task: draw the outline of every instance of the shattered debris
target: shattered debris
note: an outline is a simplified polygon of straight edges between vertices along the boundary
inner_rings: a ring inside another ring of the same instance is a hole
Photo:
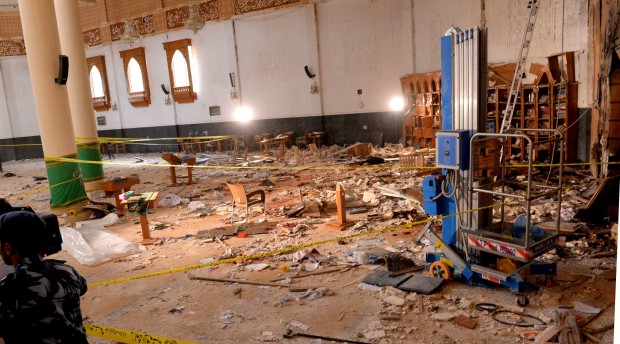
[[[292,326],[303,330],[320,328],[324,323],[304,316],[303,310],[292,317],[290,310],[338,307],[338,314],[320,313],[329,321],[351,330],[351,337],[381,343],[406,343],[434,339],[447,343],[467,340],[436,334],[446,329],[478,335],[485,332],[496,343],[530,340],[555,331],[551,339],[565,328],[574,328],[569,316],[556,320],[554,310],[570,307],[582,334],[609,339],[611,334],[604,327],[613,322],[605,312],[610,306],[607,285],[615,283],[617,228],[616,219],[597,214],[603,208],[591,207],[586,211],[595,212],[596,224],[577,217],[588,205],[600,183],[569,173],[560,211],[551,204],[552,198],[537,199],[532,206],[532,223],[545,230],[555,230],[555,216],[560,215],[559,247],[540,258],[558,263],[558,274],[553,281],[527,280],[541,287],[539,292],[528,292],[532,307],[523,309],[548,324],[522,330],[493,321],[491,312],[477,312],[473,306],[481,302],[495,302],[506,310],[514,296],[507,290],[491,290],[463,285],[429,276],[424,253],[436,249],[413,241],[421,226],[406,223],[427,219],[420,200],[422,178],[415,169],[400,165],[397,157],[417,153],[414,148],[392,145],[384,147],[369,147],[368,155],[350,156],[347,149],[336,146],[313,150],[288,149],[281,161],[250,158],[246,165],[252,168],[270,166],[270,170],[238,169],[195,169],[199,184],[171,187],[166,179],[149,181],[146,173],[139,177],[150,184],[133,186],[137,190],[159,187],[161,194],[155,208],[149,210],[151,229],[166,239],[164,245],[114,260],[112,264],[131,274],[146,273],[200,263],[209,274],[228,278],[204,283],[194,288],[203,296],[189,302],[178,302],[176,297],[159,310],[166,316],[181,318],[199,311],[197,305],[214,303],[204,297],[206,288],[255,308],[245,313],[231,304],[210,310],[214,321],[230,331],[239,323],[255,328],[252,337],[264,341],[280,341],[279,329],[271,324],[263,326],[261,321],[268,316],[261,305],[281,307],[274,319],[281,327]],[[267,197],[264,220],[230,224],[231,196],[225,186],[226,182],[241,182],[253,187],[263,185]],[[339,234],[326,231],[323,226],[335,219],[335,188],[337,183],[345,184],[347,213],[356,223]],[[140,233],[137,214],[128,213],[107,225],[129,238]],[[382,160],[380,169],[351,170],[340,167],[368,163]],[[523,207],[509,206],[505,208],[511,222],[526,211]],[[223,165],[225,160],[208,154],[200,165]],[[26,178],[17,189],[36,187],[30,178]],[[432,165],[432,154],[423,154],[424,165]],[[584,325],[581,320],[597,314],[598,320]],[[255,283],[260,287],[240,288],[243,281]],[[523,195],[525,191],[516,187],[505,192]],[[333,168],[328,172],[309,168],[324,166]],[[285,170],[289,166],[299,166],[299,170]],[[205,335],[202,341],[212,340]],[[321,245],[309,246],[324,241]]]

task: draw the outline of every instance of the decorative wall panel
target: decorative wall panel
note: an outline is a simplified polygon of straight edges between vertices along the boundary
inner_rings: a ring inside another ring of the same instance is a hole
[[[166,11],[166,25],[167,29],[173,29],[183,27],[183,21],[188,18],[189,7],[185,6],[187,7],[183,7]]]
[[[26,53],[24,43],[22,39],[22,41],[10,40],[0,40],[0,56],[12,56],[25,55]]]
[[[155,29],[153,15],[147,15],[140,18],[133,19],[133,24],[136,29],[136,32],[140,35],[146,35],[155,33]]]
[[[235,14],[241,14],[261,10],[293,3],[299,1],[297,0],[243,0],[234,0]]]
[[[205,21],[216,20],[220,18],[219,9],[219,4],[218,0],[210,0],[199,4],[199,12],[201,16]]]
[[[188,18],[189,14],[189,6],[182,7],[168,10],[165,12],[166,20],[166,30],[174,29],[183,27],[184,21]],[[219,19],[219,9],[218,0],[211,0],[199,4],[198,9],[199,13],[203,20],[210,21]]]
[[[124,23],[122,22],[118,22],[120,23],[115,23],[110,25],[111,41],[116,41],[120,40],[121,35],[124,33]]]
[[[156,32],[155,27],[153,15],[145,15],[144,17],[131,19],[135,32],[140,36],[152,34]],[[110,25],[111,37],[112,41],[116,41],[120,40],[122,35],[124,32],[124,22],[118,22]]]
[[[100,30],[101,29],[97,28],[92,30],[84,31],[83,34],[84,44],[89,47],[90,47],[102,44]]]

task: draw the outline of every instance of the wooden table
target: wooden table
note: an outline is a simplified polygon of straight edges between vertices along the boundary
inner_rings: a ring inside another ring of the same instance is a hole
[[[272,140],[279,145],[278,161],[283,159],[285,154],[286,144],[290,140],[289,135],[278,135],[277,137]]]
[[[159,193],[158,191],[154,192],[147,192],[140,195],[133,196],[126,200],[121,201],[123,204],[127,204],[129,209],[139,214],[142,234],[143,240],[140,242],[145,245],[161,244],[161,240],[151,238],[150,233],[147,216],[148,210],[149,208],[153,208]]]
[[[186,158],[182,161],[179,157],[171,153],[164,153],[160,156],[171,165],[179,165],[179,166],[183,163],[187,163],[188,173],[188,180],[187,184],[193,184],[192,173],[192,168],[191,166],[195,165],[196,161],[196,157],[194,156]],[[176,171],[175,166],[170,166],[170,176],[173,187],[177,185],[176,175]]]
[[[310,138],[317,147],[317,148],[321,148],[321,145],[322,137],[324,134],[324,132],[312,132],[308,134]]]
[[[124,178],[119,178],[109,181],[107,181],[102,184],[102,188],[107,196],[113,195],[115,200],[117,210],[119,213],[123,213],[125,209],[124,205],[119,198],[119,194],[129,191],[132,185],[138,184],[140,183],[140,179],[136,177],[128,177]]]

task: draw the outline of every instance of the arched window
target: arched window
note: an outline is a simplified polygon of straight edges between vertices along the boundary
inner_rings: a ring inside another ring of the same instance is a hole
[[[90,72],[90,79],[91,95],[93,98],[98,97],[104,97],[104,93],[101,75],[98,68],[96,68],[98,67],[93,65]]]
[[[122,51],[119,52],[123,60],[128,94],[128,99],[132,106],[137,107],[142,107],[150,105],[150,92],[147,69],[145,51],[143,47]]]
[[[106,111],[110,109],[110,98],[108,89],[106,68],[105,67],[105,60],[104,56],[97,56],[93,57],[87,58],[87,63],[89,74],[91,93],[92,100],[94,109],[97,111]]]
[[[177,49],[173,55],[172,62],[172,66],[174,86],[179,87],[189,86],[190,84],[189,80],[188,67],[187,63],[181,52]]]
[[[142,72],[140,66],[135,58],[131,58],[128,64],[127,71],[129,83],[129,92],[144,92],[144,86],[142,78]]]
[[[191,39],[184,39],[176,41],[163,43],[167,58],[170,82],[172,91],[173,100],[179,103],[186,103],[193,102],[197,99],[197,95],[194,91],[194,86],[192,80],[192,75],[190,59],[191,55]]]

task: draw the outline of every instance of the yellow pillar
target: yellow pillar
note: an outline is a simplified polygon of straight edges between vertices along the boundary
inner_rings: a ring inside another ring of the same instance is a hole
[[[36,111],[48,177],[51,197],[50,204],[52,210],[59,211],[78,207],[88,200],[77,163],[57,160],[59,158],[77,158],[75,141],[66,86],[56,84],[54,79],[58,76],[59,66],[59,56],[61,52],[53,0],[18,0],[19,8]]]
[[[97,162],[101,162],[101,154],[98,141],[98,136],[90,89],[89,73],[86,61],[80,18],[80,14],[77,0],[54,0],[60,42],[63,54],[68,56],[70,64],[67,87],[74,131],[77,142],[77,153],[80,160]],[[86,191],[100,190],[104,179],[103,164],[82,162],[79,164]]]

